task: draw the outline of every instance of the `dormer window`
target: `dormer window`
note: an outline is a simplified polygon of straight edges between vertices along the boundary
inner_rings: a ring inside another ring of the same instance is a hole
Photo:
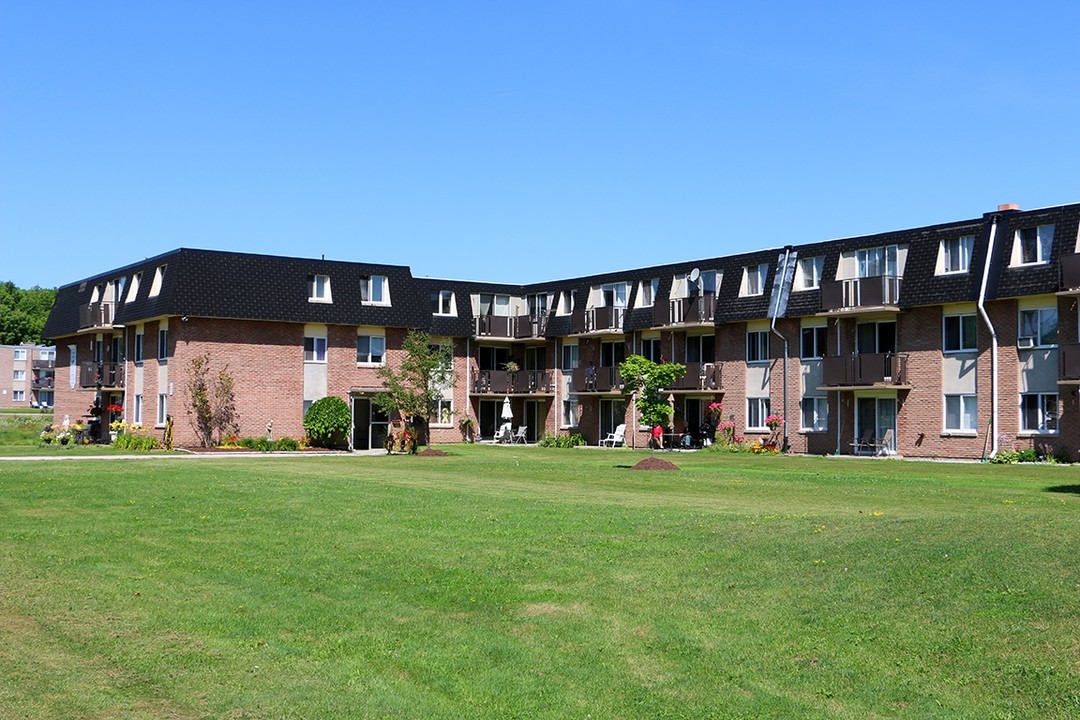
[[[132,277],[128,290],[125,302],[131,302],[135,300],[137,296],[141,280],[141,273],[135,273]]]
[[[819,288],[822,280],[824,264],[824,257],[817,257],[799,259],[796,271],[795,286],[795,290],[809,290]]]
[[[390,299],[388,283],[388,279],[384,276],[373,275],[368,277],[361,278],[361,301],[368,304],[389,305]]]
[[[659,286],[659,278],[654,278],[650,280],[641,281],[638,292],[637,307],[643,308],[650,307],[654,305]]]
[[[160,293],[162,288],[164,277],[167,267],[167,265],[161,265],[156,268],[154,278],[149,293],[149,297],[157,297]]]
[[[621,308],[625,308],[629,289],[628,283],[611,283],[600,286],[600,294],[601,302],[599,306]]]
[[[1024,265],[1048,263],[1050,259],[1055,227],[1054,225],[1044,225],[1040,226],[1018,229],[1015,234],[1012,258],[1012,265]]]
[[[959,237],[943,239],[940,244],[937,268],[937,274],[966,273],[970,271],[971,254],[974,245],[975,237],[970,235]]]
[[[768,268],[768,264],[760,264],[760,265],[744,267],[743,281],[740,293],[740,296],[758,296],[763,295]]]
[[[479,314],[483,316],[510,317],[510,296],[505,294],[489,294],[481,293],[479,296]]]
[[[883,276],[898,277],[898,245],[890,245],[881,247],[858,250],[856,254],[858,278],[866,278]]]
[[[563,290],[559,296],[559,301],[556,310],[557,315],[563,316],[572,314],[576,298],[576,290]]]
[[[431,294],[433,315],[452,316],[456,316],[456,305],[453,291],[445,290],[436,291]]]
[[[330,279],[329,275],[318,274],[308,275],[308,302],[327,303],[332,302],[332,297]]]
[[[527,296],[528,312],[531,318],[538,319],[543,317],[548,314],[549,297],[547,293],[540,293],[536,294],[531,294]]]

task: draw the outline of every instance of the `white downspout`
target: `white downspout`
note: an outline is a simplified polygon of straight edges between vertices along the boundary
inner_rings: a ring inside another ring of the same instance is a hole
[[[787,452],[789,445],[788,384],[788,359],[789,351],[788,338],[776,329],[776,322],[779,308],[777,307],[771,312],[772,316],[771,331],[783,341],[784,353],[782,368],[783,378],[783,415],[784,421],[783,451]],[[781,283],[786,281],[790,252],[790,248],[785,248],[785,252],[781,277]],[[778,303],[782,290],[777,293]]]
[[[978,310],[991,335],[991,354],[992,426],[992,437],[990,457],[994,457],[998,453],[999,403],[998,370],[998,340],[996,331],[985,308],[985,297],[996,235],[997,219],[996,216],[992,222],[978,301]]]

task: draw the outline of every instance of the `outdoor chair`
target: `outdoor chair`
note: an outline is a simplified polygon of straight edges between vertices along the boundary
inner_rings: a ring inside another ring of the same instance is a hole
[[[523,425],[518,427],[518,431],[511,436],[511,444],[527,444],[526,434],[527,430],[527,426]]]
[[[894,431],[890,428],[888,428],[880,442],[872,442],[869,447],[873,450],[875,455],[887,455],[891,453],[891,448]]]
[[[510,442],[511,431],[510,430],[509,424],[504,424],[498,428],[493,438],[494,443],[506,443]]]
[[[864,451],[869,451],[874,448],[873,435],[873,430],[868,428],[864,433],[861,439],[857,439],[851,445],[853,453],[857,454]]]
[[[610,433],[600,441],[600,446],[605,447],[615,447],[624,444],[625,428],[625,424],[620,424],[615,428],[614,432]]]

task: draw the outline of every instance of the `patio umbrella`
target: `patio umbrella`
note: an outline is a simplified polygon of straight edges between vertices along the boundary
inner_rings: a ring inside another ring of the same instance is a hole
[[[513,419],[513,412],[511,406],[510,398],[507,395],[504,400],[501,417],[503,419],[509,421]]]

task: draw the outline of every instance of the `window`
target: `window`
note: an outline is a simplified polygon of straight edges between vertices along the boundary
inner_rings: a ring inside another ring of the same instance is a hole
[[[316,274],[308,276],[307,284],[308,290],[308,298],[309,302],[332,302],[330,279],[329,275]]]
[[[568,291],[562,291],[559,296],[559,302],[556,310],[556,314],[561,316],[565,315],[569,315],[573,312],[576,301],[576,290],[572,290]]]
[[[25,361],[27,358],[27,353],[26,349],[22,348],[18,348],[14,350],[13,360],[18,361]]]
[[[864,278],[883,276],[894,277],[898,275],[897,265],[898,245],[891,245],[882,247],[858,250],[856,255],[858,268],[858,278]]]
[[[971,256],[975,238],[971,235],[954,238],[945,239],[941,241],[939,269],[941,273],[969,273]]]
[[[133,274],[128,290],[125,302],[131,302],[135,300],[137,296],[141,280],[142,272]]]
[[[143,362],[144,358],[144,332],[140,328],[136,333],[134,339],[134,362],[139,363]]]
[[[699,281],[702,293],[705,294],[715,295],[723,274],[715,270],[706,270],[701,272]]]
[[[715,335],[687,336],[686,357],[687,362],[694,363],[710,363],[715,362],[716,357],[715,352]]]
[[[945,415],[945,423],[944,427],[946,431],[976,431],[978,427],[977,412],[977,396],[973,394],[966,395],[944,395]]]
[[[25,401],[25,390],[12,390],[12,398],[14,402],[21,402]]]
[[[744,274],[743,287],[740,296],[758,296],[763,294],[768,267],[767,263],[755,266],[749,266],[744,268]]]
[[[600,367],[616,367],[625,360],[625,343],[621,341],[615,342],[601,342]]]
[[[133,424],[140,425],[143,421],[143,394],[134,394],[134,407],[132,419]]]
[[[897,345],[896,336],[896,322],[892,321],[880,322],[858,323],[856,327],[856,354],[862,354],[891,353],[896,352]]]
[[[510,311],[510,296],[503,294],[498,295],[481,293],[479,296],[480,306],[480,315],[485,315],[501,317],[509,317]]]
[[[13,381],[25,381],[25,370],[19,369],[13,370]]]
[[[434,315],[440,315],[451,316],[456,315],[456,308],[454,300],[454,294],[451,290],[434,291],[431,296],[432,300],[432,311]]]
[[[453,424],[453,405],[452,398],[441,398],[436,401],[436,405],[428,421],[433,425],[438,425],[449,426]]]
[[[799,277],[795,287],[799,290],[804,290],[815,289],[819,287],[822,278],[824,262],[824,257],[814,257],[799,260],[797,271]]]
[[[1020,320],[1018,345],[1030,347],[1052,347],[1058,345],[1057,308],[1040,308],[1042,309],[1020,310]]]
[[[47,348],[40,351],[40,358],[45,361],[55,361],[56,357],[56,348]]]
[[[529,311],[530,318],[539,319],[545,317],[548,313],[548,294],[544,293],[538,294],[531,294],[527,296],[527,300]]]
[[[971,314],[963,315],[948,315],[943,318],[943,352],[950,352],[971,351],[977,349],[977,324],[976,315]]]
[[[644,358],[657,363],[661,362],[661,337],[653,337],[651,338],[643,338],[641,342],[641,354]]]
[[[748,331],[746,338],[746,362],[760,362],[769,360],[769,335],[768,331]]]
[[[579,346],[576,344],[564,344],[562,347],[562,364],[561,366],[563,371],[570,371],[579,367]]]
[[[364,364],[380,364],[384,362],[385,354],[385,337],[374,335],[357,335],[357,341],[356,362]]]
[[[162,288],[164,277],[166,271],[167,265],[161,265],[156,268],[154,277],[148,296],[151,297],[155,297],[159,295]]]
[[[603,300],[602,306],[620,308],[625,308],[626,304],[629,287],[627,283],[611,283],[600,286]]]
[[[158,352],[157,356],[159,361],[167,360],[168,356],[168,329],[166,328],[159,329],[158,342]]]
[[[361,298],[362,302],[374,304],[390,304],[388,281],[385,276],[369,276],[371,277],[361,278]]]
[[[478,366],[480,370],[504,370],[507,363],[512,359],[509,347],[499,346],[480,346],[478,349]]]
[[[1013,258],[1013,265],[1048,263],[1050,259],[1055,226],[1050,224],[1036,227],[1018,229],[1015,236]]]
[[[167,421],[167,394],[161,392],[158,396],[157,421],[157,425],[165,425]]]
[[[770,413],[770,401],[768,397],[747,398],[747,425],[748,429],[767,429],[766,420]]]
[[[318,362],[322,363],[326,362],[327,346],[327,338],[324,336],[308,336],[304,338],[304,362]]]
[[[828,401],[826,397],[806,397],[801,400],[802,430],[808,432],[820,432],[827,431],[828,405]]]
[[[815,327],[804,327],[801,331],[801,338],[800,357],[803,359],[817,359],[826,356],[827,340],[827,326],[817,326]]]
[[[563,427],[576,427],[578,423],[577,413],[578,403],[578,398],[572,395],[565,399],[562,404],[562,417],[561,419]]]
[[[1056,433],[1058,429],[1058,395],[1054,393],[1032,393],[1021,395],[1021,430],[1032,432]]]
[[[659,286],[659,279],[655,278],[650,280],[642,281],[639,287],[638,307],[651,307],[654,305],[656,296]]]

